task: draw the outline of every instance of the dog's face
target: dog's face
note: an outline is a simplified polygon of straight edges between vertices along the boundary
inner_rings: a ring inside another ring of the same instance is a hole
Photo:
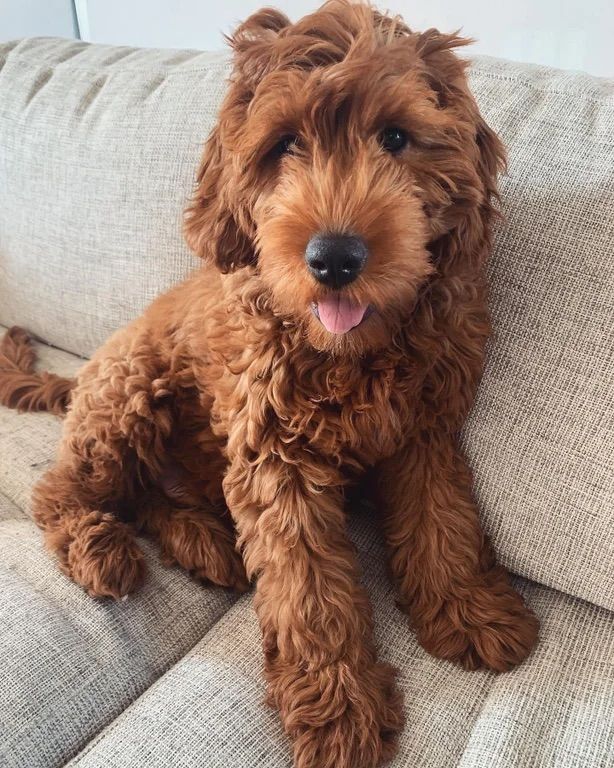
[[[319,350],[362,352],[388,344],[394,332],[410,315],[422,286],[445,268],[444,260],[463,259],[459,251],[479,248],[480,228],[491,209],[489,199],[496,190],[496,175],[503,156],[500,144],[481,119],[466,85],[463,65],[449,49],[463,41],[431,31],[417,36],[399,21],[378,14],[366,6],[333,0],[295,25],[275,11],[259,12],[238,29],[232,40],[235,51],[235,75],[204,156],[197,193],[186,217],[186,238],[195,251],[216,261],[223,272],[254,263],[268,290],[273,311],[303,328],[308,341]]]

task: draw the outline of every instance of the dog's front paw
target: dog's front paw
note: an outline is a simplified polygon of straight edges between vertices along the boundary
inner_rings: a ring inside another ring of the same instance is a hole
[[[110,514],[98,512],[88,512],[75,519],[70,526],[67,535],[63,534],[67,549],[62,569],[92,597],[110,597],[116,599],[121,599],[137,588],[143,580],[146,570],[144,557],[130,528]],[[53,541],[52,548],[57,549]]]
[[[435,617],[423,622],[416,622],[418,640],[425,649],[434,656],[459,663],[465,668],[471,670],[483,667],[499,672],[508,671],[527,658],[538,639],[539,623],[533,612],[527,607],[519,594],[504,580],[478,586],[466,597],[446,600]]]
[[[243,593],[249,589],[249,583],[241,556],[236,550],[233,536],[224,530],[219,523],[214,529],[196,515],[189,516],[177,511],[162,530],[162,563],[168,566],[176,564],[188,571],[194,578],[205,583],[234,589]]]
[[[271,698],[279,708],[285,729],[294,742],[295,768],[374,768],[388,761],[396,753],[398,734],[403,725],[402,697],[395,685],[396,670],[386,664],[372,664],[358,672],[343,662],[335,662],[314,672],[288,669],[277,675],[271,686]]]

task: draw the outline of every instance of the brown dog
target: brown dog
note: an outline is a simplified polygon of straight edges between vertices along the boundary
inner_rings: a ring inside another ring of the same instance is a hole
[[[205,261],[202,270],[158,300],[135,322],[115,335],[81,371],[69,410],[58,460],[35,490],[35,514],[64,571],[93,595],[120,597],[136,587],[145,571],[135,532],[158,536],[165,557],[212,583],[242,588],[257,575],[256,607],[262,627],[270,699],[279,709],[300,768],[368,768],[392,756],[403,716],[392,669],[376,660],[369,602],[359,583],[355,555],[347,537],[344,491],[367,471],[375,475],[392,573],[420,643],[432,654],[472,668],[509,669],[527,656],[537,637],[537,621],[495,563],[471,496],[471,475],[457,446],[457,435],[474,398],[489,329],[482,269],[490,251],[497,174],[505,162],[502,145],[481,117],[466,83],[465,66],[451,50],[465,41],[439,32],[413,33],[400,21],[343,0],[333,0],[294,25],[278,11],[264,10],[249,18],[233,35],[234,76],[207,146],[184,228],[189,244]],[[66,399],[69,383],[34,376],[26,338],[14,331],[4,342],[2,401],[25,408],[56,407]]]

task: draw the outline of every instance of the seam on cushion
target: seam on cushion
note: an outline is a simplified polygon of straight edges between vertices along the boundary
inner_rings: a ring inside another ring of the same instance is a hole
[[[487,678],[488,684],[483,687],[483,696],[479,702],[475,702],[467,716],[467,717],[474,716],[472,726],[465,739],[456,766],[461,766],[466,754],[476,727],[492,693],[492,691],[500,674],[493,672],[489,672]],[[519,577],[529,584],[539,584],[523,577]],[[520,585],[516,584],[514,586],[517,590]],[[524,600],[526,595],[521,593]],[[546,586],[545,589],[553,589]],[[552,590],[558,593],[558,590]]]
[[[467,719],[473,717],[471,729],[468,733],[463,745],[456,765],[460,766],[466,753],[476,727],[485,708],[491,694],[497,678],[497,673],[492,673],[488,679],[489,683],[485,686],[482,692],[483,696],[480,701],[473,704],[470,711],[467,715]]]
[[[91,359],[71,350],[60,347],[51,343],[26,329],[25,329],[35,342],[42,345],[65,353],[85,363]],[[0,336],[10,329],[7,325],[0,324]],[[38,352],[37,354],[36,366],[38,364]],[[0,113],[0,120],[4,119]]]
[[[157,684],[178,665],[184,661],[201,642],[205,639],[221,620],[225,618],[237,605],[241,600],[242,596],[239,596],[233,604],[216,619],[202,636],[189,648],[185,652],[182,657],[172,664],[169,668],[165,670],[144,690],[135,698],[119,713],[99,730],[83,747],[73,754],[71,758],[67,762],[63,764],[63,768],[72,765],[78,765],[100,741],[106,731],[130,709],[138,703],[150,690],[153,686]],[[253,587],[247,594],[248,595],[253,595]]]
[[[596,602],[578,593],[577,589],[582,588],[577,579],[571,586],[571,591],[565,589],[561,586],[553,583],[547,575],[541,576],[537,576],[533,574],[521,573],[515,570],[510,566],[504,565],[505,569],[510,576],[514,578],[519,578],[531,583],[548,589],[560,594],[610,613],[614,613],[614,606],[609,603],[604,602]],[[496,550],[497,560],[500,564],[503,559]],[[554,577],[563,580],[564,572],[558,571],[560,575]],[[530,570],[534,571],[535,567],[531,566]]]
[[[44,339],[34,334],[29,332],[32,337],[34,341],[38,343],[48,347],[70,355],[76,358],[80,361],[87,362],[92,358],[81,355],[81,354],[68,349],[63,348],[51,343]],[[38,354],[37,356],[37,365],[38,363]]]
[[[26,521],[33,522],[33,521],[29,514],[14,500],[7,494],[3,488],[0,488],[0,497],[21,514],[21,517],[15,518],[8,518],[8,520]],[[6,522],[6,520],[0,522],[0,526],[4,522]]]
[[[12,497],[7,493],[6,489],[2,488],[0,492],[2,496],[21,512],[25,519],[31,522],[35,522],[32,517],[26,508],[19,503],[17,499]]]
[[[167,668],[163,668],[157,674],[152,672],[152,678],[145,688],[132,699],[127,692],[126,703],[120,711],[111,715],[110,719],[97,722],[91,736],[83,747],[77,747],[70,758],[69,762],[81,754],[83,750],[87,749],[91,743],[96,741],[101,734],[141,698],[154,685],[184,659],[208,634],[211,630],[235,605],[236,601],[226,610],[225,609],[203,635],[196,640],[194,644],[188,647],[181,657],[176,660]],[[63,611],[59,601],[52,598],[51,602],[58,611],[69,622],[71,617],[68,612]],[[46,713],[54,709],[54,702],[50,702],[40,715],[41,720],[45,718]],[[45,599],[49,599],[49,594],[31,586],[35,592],[44,595]],[[128,691],[133,682],[132,676],[126,676],[126,682]],[[148,669],[147,664],[139,666],[140,671]],[[90,683],[93,678],[89,678],[86,683]],[[65,759],[66,755],[62,755],[62,761]],[[64,765],[63,762],[57,765]]]
[[[469,76],[483,77],[493,80],[515,83],[536,92],[551,95],[571,96],[580,101],[609,106],[614,106],[614,83],[612,86],[612,97],[594,97],[589,95],[585,95],[576,91],[563,89],[559,90],[539,87],[535,84],[513,75],[504,75],[477,68],[470,67]],[[606,83],[612,82],[606,79]]]

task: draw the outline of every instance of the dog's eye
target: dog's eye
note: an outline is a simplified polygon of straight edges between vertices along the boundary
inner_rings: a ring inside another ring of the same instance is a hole
[[[282,137],[274,146],[269,153],[269,157],[273,159],[277,159],[287,154],[291,154],[299,144],[299,140],[298,136],[291,134],[287,134]]]
[[[385,151],[392,153],[396,153],[403,149],[407,144],[409,140],[408,134],[403,129],[396,127],[388,127],[381,131],[379,138],[380,144]]]

